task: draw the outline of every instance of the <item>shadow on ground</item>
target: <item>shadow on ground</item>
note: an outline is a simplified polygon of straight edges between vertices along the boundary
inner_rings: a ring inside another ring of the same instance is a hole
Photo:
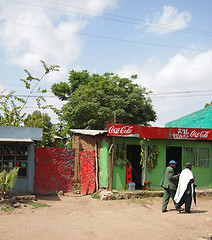
[[[61,201],[60,197],[58,196],[60,195],[46,195],[38,194],[40,195],[36,195],[37,200],[39,201],[40,200],[55,201]]]

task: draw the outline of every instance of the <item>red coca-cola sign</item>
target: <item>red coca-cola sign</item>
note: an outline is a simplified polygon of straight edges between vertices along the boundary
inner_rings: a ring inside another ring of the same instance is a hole
[[[108,123],[108,136],[121,136],[128,135],[132,135],[136,136],[135,135],[139,137],[140,135],[139,125],[132,125],[118,124],[114,124],[110,123],[109,125]]]
[[[171,131],[171,138],[174,139],[196,139],[201,140],[199,139],[206,140],[211,140],[212,138],[212,130],[210,129],[202,129],[184,128],[172,128]]]
[[[142,138],[164,139],[179,139],[183,140],[187,139],[202,140],[212,140],[212,129],[208,129],[186,128],[168,128],[152,127],[135,125],[115,124],[108,124],[108,136],[119,136],[130,135]]]

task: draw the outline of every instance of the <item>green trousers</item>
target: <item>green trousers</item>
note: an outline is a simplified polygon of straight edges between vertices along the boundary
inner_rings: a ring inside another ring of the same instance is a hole
[[[168,189],[164,188],[164,192],[162,206],[162,211],[166,211],[167,210],[167,206],[169,202],[170,197],[171,197],[173,201],[175,206],[176,206],[176,204],[174,200],[174,198],[176,191],[175,189]]]

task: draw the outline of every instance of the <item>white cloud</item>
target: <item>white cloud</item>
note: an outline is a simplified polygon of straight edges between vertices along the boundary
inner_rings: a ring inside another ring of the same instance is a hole
[[[96,11],[96,15],[97,13],[98,15],[106,9],[104,8],[108,8],[113,9],[117,7],[118,1],[119,0],[91,0],[87,1],[89,0],[86,0],[82,1],[82,6],[84,6],[84,8],[89,10]],[[78,2],[78,0],[75,1]]]
[[[173,31],[185,29],[188,25],[191,19],[191,15],[189,12],[185,11],[179,12],[178,9],[175,8],[171,6],[163,6],[163,11],[162,13],[160,12],[155,13],[152,21],[148,20],[147,21],[147,30],[148,32],[152,32],[158,34],[166,34]]]
[[[104,0],[100,1],[88,0],[76,0],[71,2],[67,0],[62,3],[61,6],[59,2],[56,6],[44,1],[41,2],[37,1],[26,2],[25,4],[17,4],[9,2],[2,4],[0,11],[0,19],[3,23],[0,26],[0,47],[4,48],[5,56],[1,56],[1,59],[5,59],[7,63],[17,65],[21,67],[39,69],[41,59],[47,62],[62,65],[68,67],[78,58],[83,47],[83,42],[78,33],[84,29],[89,23],[85,15],[80,15],[80,13],[86,12],[81,9],[90,9],[88,19],[92,16],[100,15],[105,8],[114,8],[117,4],[117,0]]]
[[[66,0],[55,2],[34,0],[19,2],[2,1],[0,9],[0,46],[1,50],[0,63],[8,65],[28,69],[33,76],[37,77],[42,76],[43,70],[40,60],[44,60],[47,64],[56,64],[62,67],[59,72],[55,72],[47,75],[38,86],[43,86],[48,85],[47,88],[54,82],[65,81],[68,79],[69,71],[81,53],[84,46],[83,40],[78,33],[84,30],[89,23],[89,20],[93,17],[101,15],[105,9],[112,9],[117,7],[118,0],[74,0],[72,1]],[[62,105],[60,100],[51,98],[47,100],[47,104],[52,104],[59,109]],[[53,119],[53,121],[57,121],[54,113],[47,111]],[[27,113],[36,109],[26,109]],[[30,105],[35,106],[35,103],[30,102]],[[5,86],[0,86],[0,90]]]
[[[139,66],[135,64],[126,65],[121,69],[117,71],[120,75],[129,77],[133,74],[138,74],[139,77],[136,81],[142,85],[152,90],[157,91],[164,91],[183,90],[188,89],[193,90],[204,89],[208,89],[209,86],[212,86],[211,83],[212,70],[211,66],[212,58],[212,50],[207,52],[201,53],[194,56],[188,56],[181,54],[177,54],[169,59],[168,63],[163,66],[156,60],[154,58],[147,61],[144,66]]]
[[[140,66],[133,64],[128,65],[117,71],[120,76],[130,77],[133,74],[138,74],[138,78],[135,82],[148,89],[149,90],[153,91],[154,94],[163,93],[193,91],[188,94],[183,93],[173,94],[168,94],[150,95],[153,101],[153,105],[158,115],[158,120],[155,125],[165,126],[163,125],[169,121],[174,120],[192,112],[196,111],[204,107],[205,103],[211,101],[211,92],[205,92],[208,90],[212,90],[211,78],[212,74],[212,69],[210,65],[212,61],[212,51],[201,53],[194,56],[187,56],[182,54],[178,54],[169,59],[168,63],[163,66],[155,59],[151,59],[144,64],[146,65]]]
[[[27,11],[22,10],[17,12],[15,9],[11,9],[11,17],[6,16],[6,19],[10,18],[10,21],[22,24],[21,26],[19,25],[7,23],[8,21],[1,27],[0,31],[1,41],[3,46],[6,50],[6,56],[7,62],[24,67],[37,67],[41,59],[49,61],[59,62],[61,64],[73,62],[79,55],[82,43],[76,33],[82,29],[86,25],[81,21],[60,22],[56,28],[47,16],[44,11],[28,9]],[[70,33],[65,33],[62,31],[69,31]],[[36,26],[34,28],[29,26]]]
[[[202,89],[207,89],[211,85],[211,81],[212,69],[210,63],[212,60],[212,51],[199,54],[193,57],[188,57],[181,54],[178,54],[168,61],[170,62],[162,68],[157,74],[155,81],[156,87],[169,90],[170,89],[176,89],[180,90],[185,89],[195,90]]]

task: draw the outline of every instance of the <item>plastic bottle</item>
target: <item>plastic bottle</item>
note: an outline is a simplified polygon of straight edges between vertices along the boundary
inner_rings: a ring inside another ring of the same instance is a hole
[[[129,182],[128,185],[128,190],[132,191],[135,190],[135,183],[133,182]]]

